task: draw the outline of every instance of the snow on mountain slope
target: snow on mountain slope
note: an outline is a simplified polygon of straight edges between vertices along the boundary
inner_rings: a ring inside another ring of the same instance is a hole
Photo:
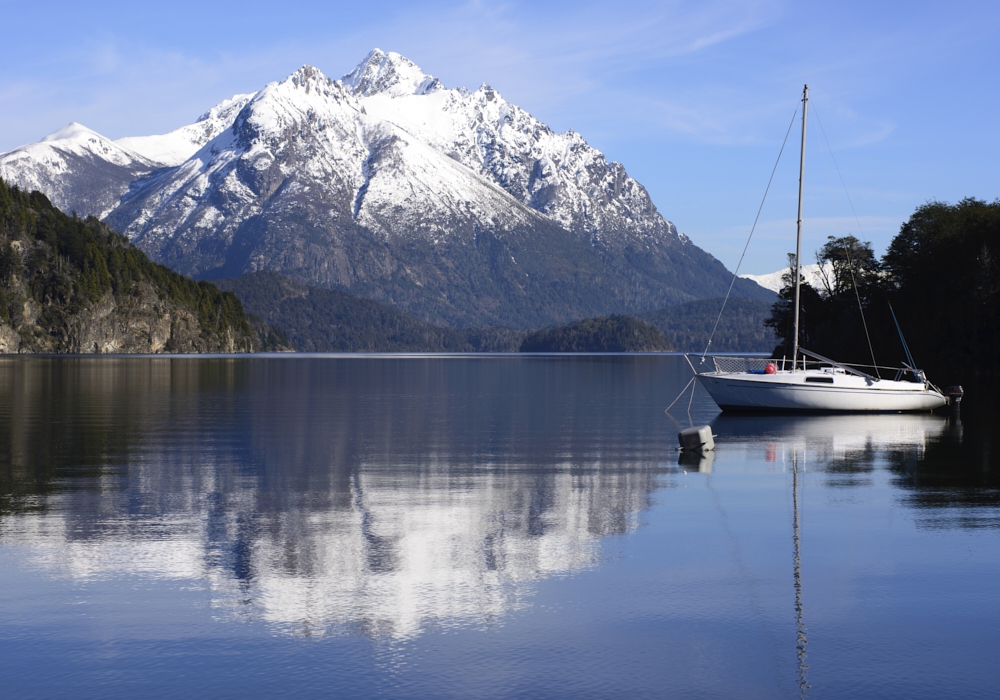
[[[366,96],[379,94],[393,96],[424,95],[444,88],[436,78],[426,74],[411,61],[394,52],[386,53],[377,48],[372,51],[350,72],[340,80],[354,95]]]
[[[118,205],[121,198],[136,180],[162,168],[177,166],[186,161],[211,139],[230,128],[238,113],[253,95],[235,95],[215,106],[194,123],[162,135],[139,137],[127,137],[113,141],[77,123],[72,123],[38,141],[0,155],[0,176],[23,189],[43,191],[60,210],[104,218]]]
[[[421,235],[436,238],[450,235],[464,222],[498,226],[529,223],[538,217],[480,174],[468,170],[446,154],[422,142],[419,136],[370,114],[341,84],[311,67],[304,67],[282,82],[270,84],[250,99],[230,132],[218,136],[179,167],[143,189],[145,205],[124,227],[125,233],[146,245],[156,247],[177,236],[194,240],[221,233],[225,237],[249,217],[260,214],[260,199],[274,195],[280,181],[281,195],[309,194],[339,210],[345,203],[351,220],[384,237]]]
[[[120,198],[136,178],[162,166],[162,164],[110,140],[78,123],[71,123],[39,141],[0,155],[0,177],[24,190],[39,190],[46,194],[55,205],[67,212],[74,210],[81,215],[106,216],[117,204]]]
[[[761,275],[741,275],[742,278],[751,280],[763,287],[776,292],[780,292],[784,285],[782,277],[789,273],[789,269],[785,268],[774,272]],[[821,293],[825,292],[824,276],[819,264],[802,265],[801,273],[806,282]],[[832,268],[827,266],[827,275],[832,275]]]
[[[462,230],[463,226],[483,226],[507,231],[514,225],[530,225],[539,217],[485,178],[469,172],[466,168],[421,141],[389,124],[365,124],[365,139],[369,148],[369,155],[363,166],[364,181],[355,198],[355,220],[360,224],[387,237],[393,235],[401,236],[428,235],[433,243]]]
[[[137,160],[141,160],[141,156],[125,147],[118,146],[101,135],[78,123],[74,122],[45,137],[39,143],[30,145],[14,151],[24,153],[36,153],[47,146],[53,149],[58,149],[64,153],[71,153],[77,155],[98,155],[108,162],[126,167]]]
[[[402,56],[375,50],[338,82],[309,65],[253,94],[226,128],[179,166],[141,179],[108,220],[153,256],[190,275],[219,277],[272,268],[312,284],[343,288],[395,305],[429,320],[460,325],[496,323],[531,325],[626,309],[650,309],[693,298],[725,294],[730,274],[659,215],[644,188],[575,133],[557,134],[484,84],[477,90],[449,89]],[[768,294],[751,282],[739,282],[737,292],[756,297]]]
[[[473,93],[463,89],[445,89],[437,79],[426,74],[404,57],[375,50],[341,80],[359,100],[366,113],[384,122],[390,122],[497,184],[518,200],[568,228],[593,237],[594,244],[615,234],[649,235],[662,228],[676,236],[676,229],[658,215],[644,188],[626,174],[620,163],[609,163],[578,134],[571,131],[559,135],[515,105],[510,104],[486,83]]]
[[[177,166],[190,158],[203,146],[222,132],[231,127],[236,115],[256,93],[236,95],[220,103],[199,118],[195,123],[181,127],[165,134],[146,136],[117,138],[116,143],[151,160],[172,166]]]

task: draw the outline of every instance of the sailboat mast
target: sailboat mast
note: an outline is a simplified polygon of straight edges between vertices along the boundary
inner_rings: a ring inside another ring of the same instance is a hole
[[[804,174],[808,96],[808,85],[804,85],[803,98],[803,108],[800,156],[800,164],[798,198],[797,230],[795,260],[794,315],[794,341],[792,357],[792,367],[794,371],[798,357],[800,316],[800,281],[801,259],[801,243],[803,200]]]

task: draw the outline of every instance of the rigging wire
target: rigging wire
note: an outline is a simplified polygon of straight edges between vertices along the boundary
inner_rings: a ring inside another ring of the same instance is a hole
[[[755,219],[742,253],[733,275],[730,285],[704,351],[702,354],[700,364],[704,363],[718,326],[734,285],[757,224],[775,173],[797,114],[797,108],[793,115],[771,174]]]
[[[910,352],[891,304],[889,304],[890,311],[898,332],[901,341],[911,369],[916,369],[916,364]]]
[[[861,301],[854,271],[854,263],[851,256],[850,246],[845,246],[848,262],[848,268],[851,274],[852,286],[854,290],[873,364],[876,368],[876,375],[880,378],[865,315]],[[855,218],[858,227],[859,235],[864,236],[859,219],[850,197],[827,137],[817,110],[814,103],[813,111],[831,158],[834,164]],[[836,200],[832,195],[832,186],[829,182],[829,173],[827,169],[825,155],[821,149],[820,151],[828,181],[839,228],[840,218]]]

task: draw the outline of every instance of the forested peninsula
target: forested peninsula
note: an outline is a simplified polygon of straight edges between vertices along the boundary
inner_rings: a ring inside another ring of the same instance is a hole
[[[900,366],[906,355],[893,318],[893,311],[916,363],[939,385],[995,379],[1000,375],[997,362],[1000,343],[1000,199],[990,203],[969,197],[954,205],[934,201],[919,207],[903,226],[880,260],[872,253],[871,245],[852,236],[830,238],[817,254],[817,262],[828,263],[831,271],[820,290],[803,283],[801,290],[800,345],[824,355],[855,364]],[[791,357],[793,289],[791,272],[766,324],[782,339],[774,355]]]
[[[673,347],[654,326],[630,316],[614,315],[605,317],[586,319],[560,327],[539,331],[526,336],[520,347],[520,352],[641,352],[672,351]]]
[[[92,216],[84,219],[61,212],[40,192],[25,193],[0,179],[0,353],[147,353],[170,352],[251,352],[264,349],[288,349],[283,334],[248,318],[236,296],[205,282],[196,282],[152,261],[129,241]]]

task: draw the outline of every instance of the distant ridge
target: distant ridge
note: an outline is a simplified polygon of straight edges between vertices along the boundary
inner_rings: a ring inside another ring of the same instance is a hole
[[[104,219],[119,203],[121,198],[137,179],[164,166],[112,141],[78,123],[71,123],[35,143],[29,144],[0,155],[0,178],[26,192],[41,191],[53,204],[66,213],[74,212],[85,217],[91,215]]]
[[[622,316],[584,320],[531,333],[504,327],[456,330],[430,324],[391,307],[338,290],[311,287],[273,272],[259,272],[233,279],[214,281],[219,288],[234,292],[249,312],[286,333],[298,351],[313,352],[512,352],[527,348],[543,351],[629,352],[670,350],[703,351],[723,299],[701,300],[661,309],[638,318]],[[730,299],[712,345],[713,351],[770,352],[778,342],[771,331],[762,325],[771,310],[770,304],[743,299]]]
[[[575,353],[634,352],[660,352],[674,350],[671,345],[655,327],[634,317],[619,315],[586,319],[560,327],[538,331],[525,337],[520,347],[520,352]]]
[[[719,314],[724,299],[718,298],[688,302],[640,315],[642,319],[657,327],[678,351],[701,352],[705,350],[717,318],[719,322],[710,348],[711,352],[772,352],[779,342],[772,330],[764,326],[764,320],[771,315],[772,304],[750,299],[730,298],[720,319]]]

